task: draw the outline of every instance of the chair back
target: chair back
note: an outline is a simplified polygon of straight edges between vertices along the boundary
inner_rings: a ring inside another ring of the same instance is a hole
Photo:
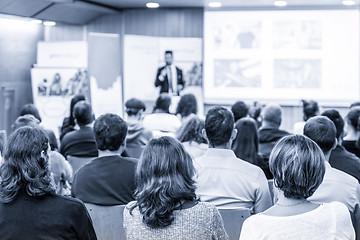
[[[121,240],[126,239],[125,232],[123,225],[123,212],[126,205],[102,206],[96,205],[88,203],[84,203],[91,217],[96,234],[98,240]]]
[[[72,167],[73,171],[73,175],[83,166],[88,163],[93,159],[95,158],[91,157],[80,157],[72,156],[68,155],[67,158],[68,161]]]
[[[219,211],[222,217],[224,224],[225,229],[229,237],[229,240],[239,240],[240,235],[242,226],[244,221],[250,216],[250,210],[248,209],[243,208],[240,208],[236,209],[219,209]]]

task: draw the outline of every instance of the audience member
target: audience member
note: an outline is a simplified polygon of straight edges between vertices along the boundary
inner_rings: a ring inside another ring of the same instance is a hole
[[[208,147],[205,140],[202,135],[202,130],[204,129],[205,123],[205,122],[195,115],[193,115],[185,122],[183,124],[179,130],[177,138],[182,144],[187,152],[189,153],[192,158],[196,158],[201,156],[207,151]]]
[[[335,148],[337,143],[336,138],[336,129],[334,123],[329,118],[322,116],[309,118],[304,127],[304,135],[316,142],[324,154],[325,158],[325,173],[324,178],[318,189],[315,192],[308,200],[318,203],[337,201],[344,203],[352,213],[353,212],[355,205],[359,203],[360,195],[360,186],[357,180],[353,177],[341,171],[331,167],[328,161],[332,150]]]
[[[360,182],[360,159],[354,154],[347,151],[342,145],[344,122],[341,116],[337,110],[331,109],[333,110],[328,110],[320,114],[329,118],[334,124],[336,128],[336,133],[337,143],[336,147],[332,151],[330,155],[329,162],[331,166],[347,173],[354,177]]]
[[[20,116],[28,115],[32,115],[33,116],[38,120],[38,124],[40,124],[42,120],[39,114],[38,110],[34,104],[26,104],[21,108],[20,112]],[[57,140],[55,135],[53,131],[52,130],[44,129],[43,127],[43,129],[47,134],[49,139],[49,143],[51,148],[51,150],[57,150],[59,149]]]
[[[4,162],[1,167],[0,194],[0,233],[2,239],[97,239],[90,218],[85,207],[81,201],[74,199],[56,195],[52,182],[48,165],[49,149],[50,151],[47,134],[40,129],[28,127],[22,127],[11,134],[4,154]]]
[[[74,117],[77,124],[79,125],[80,129],[75,131],[70,132],[65,135],[61,141],[60,149],[60,153],[65,157],[69,156],[68,155],[80,157],[98,157],[98,151],[95,140],[92,125],[94,118],[93,112],[90,104],[84,101],[80,101],[74,105]]]
[[[69,117],[64,118],[63,123],[61,128],[60,139],[61,140],[67,133],[75,130],[75,125],[76,127],[74,116],[74,107],[77,102],[81,101],[85,101],[85,96],[83,95],[76,95],[71,99],[70,106],[70,110]]]
[[[360,150],[358,142],[359,142],[360,134],[360,107],[353,107],[355,108],[351,109],[345,118],[345,135],[343,139],[342,145],[344,146],[346,150],[353,153],[358,157],[360,158]]]
[[[272,103],[265,105],[262,114],[262,118],[263,120],[262,125],[259,131],[259,154],[261,154],[265,161],[268,161],[270,153],[272,149],[278,140],[285,136],[289,135],[289,133],[283,130],[279,129],[281,124],[282,118],[282,111],[280,105]]]
[[[78,170],[75,174],[72,186],[72,196],[80,199],[85,202],[100,205],[117,205],[126,204],[133,200],[133,193],[135,189],[134,177],[137,160],[132,158],[127,158],[119,156],[125,149],[127,129],[127,123],[115,114],[105,114],[96,119],[94,126],[95,139],[99,150],[99,157],[94,159],[89,163]]]
[[[145,146],[152,137],[152,132],[148,130],[143,127],[142,119],[142,115],[146,108],[144,103],[140,100],[135,98],[130,98],[125,104],[127,116],[128,132],[126,138],[126,152],[129,157],[139,158],[144,146]]]
[[[258,144],[259,146],[258,137],[258,131],[255,120],[249,117],[245,117],[240,119],[235,123],[235,127],[237,130],[237,135],[232,144],[232,149],[237,157],[255,165],[259,166],[264,172],[268,180],[269,179],[273,179],[272,175],[269,169],[268,162],[265,162],[262,157],[258,155]]]
[[[209,203],[199,202],[195,193],[195,182],[193,178],[195,173],[192,159],[179,142],[171,137],[162,137],[160,138],[151,140],[144,150],[139,162],[136,173],[136,202],[132,202],[128,204],[124,211],[124,226],[126,234],[128,240],[139,239],[229,239],[224,228],[221,216],[215,206]]]
[[[234,119],[232,113],[228,110],[222,107],[214,107],[207,112],[205,123],[205,128],[202,133],[209,144],[209,150],[202,156],[195,159],[195,166],[198,172],[197,181],[198,185],[197,194],[203,201],[211,202],[221,209],[242,207],[250,209],[251,213],[256,213],[264,211],[272,205],[272,201],[270,195],[267,180],[262,170],[256,166],[238,158],[231,149],[232,141],[236,138],[237,131],[234,127]]]
[[[249,107],[248,112],[249,117],[253,118],[256,122],[257,124],[257,128],[260,128],[262,124],[261,112],[262,110],[262,104],[256,101]]]
[[[183,123],[190,117],[197,114],[198,110],[198,107],[196,97],[192,94],[184,94],[180,99],[179,103],[178,103],[175,115],[177,115],[179,114],[181,118],[181,122]]]
[[[307,200],[316,190],[322,182],[325,172],[325,158],[320,148],[313,141],[306,137],[301,135],[293,135],[282,138],[276,145],[272,151],[270,158],[270,169],[274,176],[274,183],[279,192],[278,199],[274,206],[262,213],[250,217],[244,222],[241,233],[240,240],[255,239],[259,240],[264,239],[272,240],[279,239],[355,239],[355,233],[351,221],[350,214],[345,205],[339,202],[334,202],[321,204],[317,204]]]
[[[154,109],[152,114],[145,116],[143,123],[144,128],[148,129],[152,132],[154,137],[164,136],[162,135],[175,136],[176,132],[181,125],[180,120],[174,115],[169,113],[169,107],[171,103],[171,97],[165,94],[161,94],[156,100]]]
[[[247,116],[248,112],[248,106],[242,101],[237,101],[236,103],[232,105],[231,110],[234,116],[234,121],[236,122],[240,119]]]
[[[360,102],[358,101],[356,102],[355,102],[350,105],[350,109],[357,108],[355,107],[360,107]]]
[[[293,131],[294,134],[303,134],[303,129],[306,121],[310,118],[318,115],[319,113],[319,108],[317,102],[312,100],[308,101],[304,100],[302,100],[303,107],[303,121],[299,122],[297,122],[294,124]]]

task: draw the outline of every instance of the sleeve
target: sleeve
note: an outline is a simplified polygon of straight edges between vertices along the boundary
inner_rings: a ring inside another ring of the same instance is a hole
[[[225,230],[223,220],[217,208],[214,205],[213,210],[213,214],[212,229],[213,233],[212,234],[212,239],[215,240],[228,240],[229,238]]]
[[[185,83],[183,79],[183,74],[181,69],[179,68],[177,68],[177,76],[178,80],[177,78],[178,84],[179,84],[183,86],[184,88],[185,84]]]
[[[156,76],[155,83],[154,82],[155,87],[157,87],[162,84],[162,82],[159,78],[159,77],[161,73],[162,68],[158,68]]]
[[[262,170],[259,167],[259,171],[257,179],[257,184],[258,184],[255,195],[254,212],[255,213],[263,212],[267,209],[272,206],[272,201],[267,180]]]
[[[79,240],[97,240],[97,238],[93,225],[91,218],[84,204],[80,203],[82,205],[81,206],[78,211],[76,218],[76,225],[74,228],[76,232],[76,234]]]
[[[355,240],[355,233],[351,219],[350,213],[345,205],[339,202],[333,207],[336,212],[335,218],[336,224],[336,234],[335,239],[344,239]]]
[[[253,231],[251,222],[252,216],[250,218],[246,219],[244,223],[243,224],[241,231],[239,240],[243,240],[256,239],[254,235],[253,236]]]

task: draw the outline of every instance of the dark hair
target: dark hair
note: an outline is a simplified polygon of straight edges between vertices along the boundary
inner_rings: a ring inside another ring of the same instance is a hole
[[[179,133],[177,139],[181,142],[190,142],[194,141],[200,144],[201,143],[206,143],[206,140],[203,138],[202,133],[203,128],[204,130],[205,122],[198,117],[196,116],[192,116],[184,123],[183,124],[179,130]]]
[[[85,96],[83,95],[77,95],[75,96],[71,99],[70,106],[69,123],[70,125],[75,126],[74,115],[73,117],[74,108],[75,104],[80,101],[85,101]]]
[[[34,104],[26,104],[21,108],[20,112],[20,116],[23,116],[28,114],[32,115],[41,122],[42,120],[39,114],[38,110]]]
[[[248,106],[242,101],[237,101],[236,103],[232,105],[231,110],[234,116],[234,121],[236,122],[240,119],[247,116],[248,112]]]
[[[153,111],[158,110],[158,109],[163,111],[167,113],[169,113],[169,108],[171,104],[171,100],[170,96],[163,94],[158,97],[155,103],[155,105]]]
[[[214,146],[218,146],[226,143],[230,140],[232,132],[234,128],[234,121],[233,114],[228,110],[222,107],[212,107],[208,112],[206,116],[205,125],[206,134],[210,145]]]
[[[304,135],[308,137],[317,143],[324,153],[326,153],[330,151],[334,145],[336,141],[336,129],[334,124],[329,118],[322,116],[317,116],[309,119],[307,121],[304,127]]]
[[[137,115],[140,110],[141,110],[145,111],[146,109],[145,103],[144,102],[140,100],[135,98],[130,98],[132,99],[127,100],[125,104],[126,110],[127,115],[129,116],[133,116]]]
[[[350,107],[350,108],[359,107],[360,106],[360,102],[355,102],[351,104]]]
[[[135,194],[136,204],[131,208],[130,213],[134,208],[139,207],[139,210],[143,217],[143,221],[151,228],[160,228],[168,226],[174,221],[173,211],[185,200],[193,201],[197,199],[195,192],[196,187],[194,179],[195,171],[191,157],[184,149],[180,142],[173,138],[164,136],[156,139],[152,139],[145,148],[139,160],[136,175],[136,189]]]
[[[346,118],[348,122],[356,131],[360,131],[360,120],[360,108],[358,107],[354,107],[354,108],[350,110],[346,116]]]
[[[33,196],[41,196],[47,193],[53,193],[55,189],[52,184],[50,175],[48,157],[47,153],[49,146],[47,134],[38,128],[26,127],[21,127],[11,134],[9,138],[8,143],[5,148],[4,157],[4,162],[1,166],[0,194],[2,203],[8,203],[13,201],[16,197],[20,189],[25,189],[28,195]]]
[[[127,132],[127,124],[122,118],[117,115],[113,114],[104,114],[97,118],[94,124],[94,133],[96,142],[98,149],[103,151],[106,150],[114,151],[118,150],[123,143],[125,139]]]
[[[244,160],[254,164],[257,163],[257,159],[258,145],[259,144],[258,139],[258,135],[256,123],[252,118],[247,117],[239,119],[235,124],[235,127],[238,131],[237,135],[232,144],[232,149],[237,157]]]
[[[274,182],[275,186],[283,191],[286,198],[305,199],[311,196],[316,190],[322,182],[325,172],[325,158],[319,146],[312,140],[302,135],[289,135],[280,139],[271,152],[269,161],[270,169],[274,177]]]
[[[197,108],[197,102],[196,97],[192,94],[186,94],[182,96],[177,106],[176,113],[181,115],[181,117],[185,117],[191,114],[191,113],[196,114],[197,114],[198,109]]]
[[[79,126],[83,126],[86,125],[90,123],[94,120],[94,118],[92,110],[91,105],[85,101],[80,101],[74,105],[74,110],[73,114]]]
[[[338,111],[334,109],[330,109],[332,110],[326,110],[320,115],[328,117],[334,124],[336,128],[336,138],[338,138],[342,135],[344,126],[344,121]]]
[[[167,50],[166,49],[165,54],[169,54],[173,55],[173,51],[171,50]]]
[[[316,116],[318,114],[319,110],[319,108],[317,102],[312,100],[308,101],[304,100],[302,100],[303,106],[303,120],[306,121],[310,118]]]

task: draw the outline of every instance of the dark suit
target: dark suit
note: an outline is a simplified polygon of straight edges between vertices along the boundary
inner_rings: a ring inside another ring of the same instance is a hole
[[[160,87],[160,93],[168,93],[169,91],[169,80],[167,74],[162,82],[159,78],[163,69],[167,66],[163,66],[158,69],[155,82],[155,87],[161,86]],[[184,84],[182,70],[177,67],[174,68],[176,68],[177,84],[180,85],[184,86]],[[177,89],[177,94],[178,96],[181,89]]]

